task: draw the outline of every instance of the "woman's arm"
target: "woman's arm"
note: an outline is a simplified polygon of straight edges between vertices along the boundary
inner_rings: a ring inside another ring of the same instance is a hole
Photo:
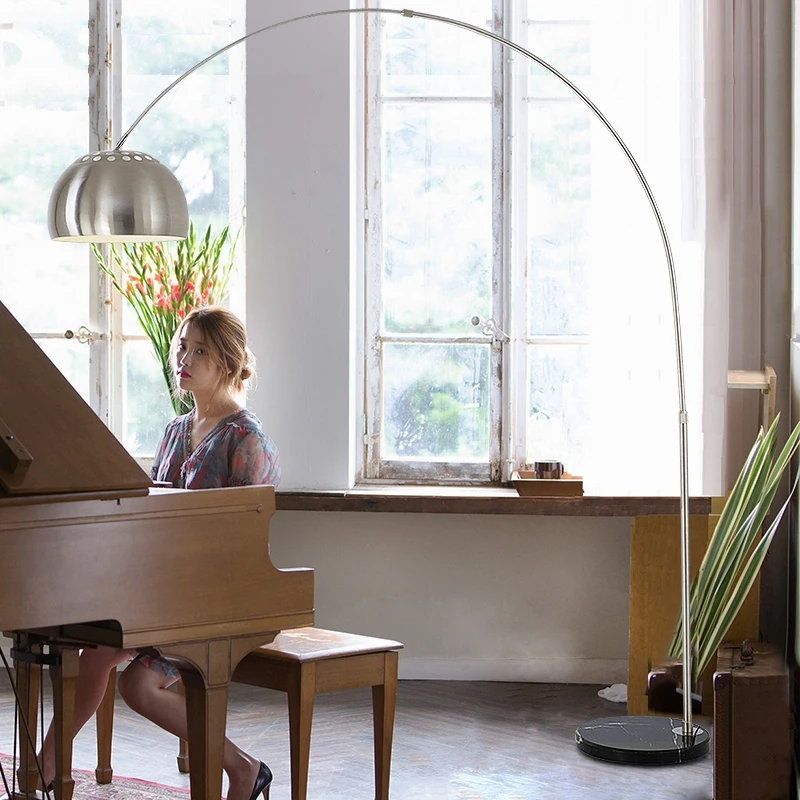
[[[175,438],[174,433],[177,422],[177,417],[169,422],[162,433],[156,448],[153,462],[150,473],[151,480],[166,480],[163,476],[159,478],[159,472],[163,463],[173,448]]]
[[[280,458],[277,448],[270,438],[261,432],[253,430],[241,430],[241,434],[237,440],[229,459],[229,486],[239,486],[265,484],[277,486],[281,476]]]

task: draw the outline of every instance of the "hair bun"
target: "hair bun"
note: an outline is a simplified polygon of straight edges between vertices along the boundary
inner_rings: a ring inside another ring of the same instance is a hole
[[[245,365],[242,369],[240,374],[240,378],[242,381],[246,381],[252,377],[254,373],[254,371],[250,365]]]

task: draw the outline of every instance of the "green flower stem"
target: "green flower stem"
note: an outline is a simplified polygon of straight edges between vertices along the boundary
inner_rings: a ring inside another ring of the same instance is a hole
[[[191,395],[182,396],[176,388],[170,358],[170,348],[174,334],[187,314],[195,308],[220,303],[227,297],[238,237],[231,235],[229,226],[225,226],[219,234],[213,237],[210,225],[201,237],[197,236],[194,226],[191,221],[188,236],[174,245],[146,243],[110,245],[108,263],[96,245],[91,245],[98,264],[111,278],[112,285],[130,304],[144,332],[149,339],[167,385],[174,412],[178,414],[187,413],[193,406]]]

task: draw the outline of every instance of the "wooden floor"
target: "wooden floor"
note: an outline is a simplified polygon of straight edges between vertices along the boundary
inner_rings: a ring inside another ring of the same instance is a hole
[[[395,800],[711,800],[711,756],[686,765],[663,767],[638,767],[601,762],[580,753],[574,743],[575,727],[594,718],[625,714],[624,706],[597,698],[598,686],[473,682],[401,681],[398,699],[390,795]],[[313,726],[309,800],[371,800],[374,796],[372,768],[371,696],[368,689],[318,695]],[[228,733],[237,743],[270,765],[275,774],[271,800],[290,800],[288,730],[285,694],[235,684],[231,689]],[[188,778],[176,772],[176,741],[130,711],[117,699],[113,762],[115,773],[176,786],[188,786]],[[0,751],[11,753],[13,700],[6,675],[0,675]],[[95,765],[94,730],[87,727],[75,741],[75,767],[93,770]]]

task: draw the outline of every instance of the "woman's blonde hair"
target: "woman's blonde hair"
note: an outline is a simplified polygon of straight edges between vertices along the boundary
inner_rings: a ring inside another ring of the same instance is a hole
[[[225,390],[236,396],[244,395],[246,382],[255,378],[255,358],[248,346],[245,327],[241,320],[229,310],[218,306],[207,306],[192,310],[185,318],[174,334],[170,351],[173,364],[177,363],[177,350],[181,336],[189,323],[193,324],[208,346],[210,359],[221,369],[220,388]],[[176,387],[176,392],[181,395],[187,394]]]

